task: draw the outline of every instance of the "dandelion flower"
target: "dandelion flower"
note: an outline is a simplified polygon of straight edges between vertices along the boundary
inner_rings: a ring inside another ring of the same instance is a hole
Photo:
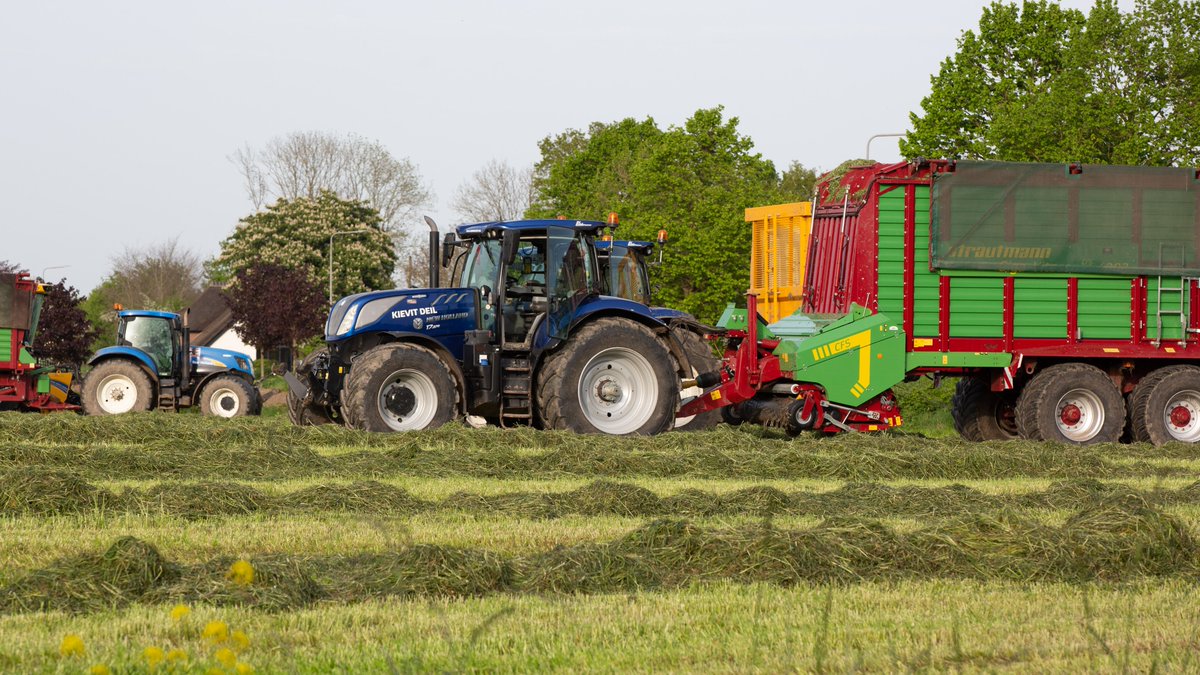
[[[210,668],[205,671],[205,675],[226,675],[226,672],[222,669],[214,666]]]
[[[221,648],[214,653],[214,658],[227,668],[231,668],[235,666],[237,658],[233,650],[226,648]]]
[[[165,653],[164,650],[156,646],[149,646],[144,649],[143,653],[143,657],[147,664],[147,667],[151,670],[156,669],[163,661],[165,657]]]
[[[82,657],[85,653],[85,646],[81,637],[76,634],[67,634],[63,639],[60,645],[60,654],[64,657]]]
[[[219,644],[225,642],[228,638],[229,633],[227,624],[222,621],[216,620],[208,623],[203,629],[202,634],[203,638],[210,641],[215,644]]]
[[[88,671],[89,675],[111,675],[111,671],[107,664],[99,663],[91,666]]]
[[[235,672],[241,675],[248,675],[254,673],[254,668],[250,664],[243,662],[237,662],[235,668]]]
[[[235,651],[242,651],[249,647],[250,643],[250,640],[246,634],[240,630],[234,630],[230,636],[230,641],[232,644]]]
[[[245,586],[250,584],[254,581],[255,573],[254,567],[247,560],[238,560],[231,565],[229,570],[226,575],[226,578],[241,586]]]
[[[165,658],[168,663],[186,664],[188,657],[186,650],[175,648],[168,651]]]
[[[170,616],[174,621],[179,622],[189,615],[191,611],[189,607],[183,604],[177,604],[170,612]]]

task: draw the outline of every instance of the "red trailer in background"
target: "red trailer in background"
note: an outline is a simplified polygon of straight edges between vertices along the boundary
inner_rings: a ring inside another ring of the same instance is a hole
[[[9,409],[43,411],[78,410],[78,406],[67,403],[72,377],[71,373],[62,373],[40,366],[28,350],[33,346],[45,291],[41,284],[24,273],[14,274],[0,274],[0,410]]]

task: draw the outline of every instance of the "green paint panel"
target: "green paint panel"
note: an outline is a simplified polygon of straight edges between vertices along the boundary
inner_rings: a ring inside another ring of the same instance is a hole
[[[1003,278],[958,278],[951,281],[950,296],[950,337],[1003,337]]]
[[[1111,339],[1128,340],[1131,336],[1130,318],[1131,312],[1131,282],[1129,277],[1119,277],[1110,279],[1090,278],[1079,280],[1078,325],[1081,339]]]
[[[1190,293],[1177,289],[1186,288],[1183,280],[1178,277],[1165,277],[1161,279],[1162,288],[1161,299],[1163,314],[1158,317],[1160,278],[1151,276],[1148,280],[1147,301],[1147,321],[1145,337],[1151,340],[1158,340],[1160,335],[1159,323],[1161,319],[1161,340],[1180,340],[1184,330],[1183,320],[1178,312],[1183,312],[1183,317],[1187,317],[1190,309]]]
[[[1015,338],[1053,338],[1062,339],[1067,337],[1067,280],[1063,278],[1043,278],[1032,276],[1022,275],[1014,279],[1014,328],[1013,333]]]
[[[877,302],[879,312],[898,317],[903,317],[904,290],[904,190],[898,189],[881,196],[879,202],[878,280]]]
[[[0,363],[11,363],[12,355],[12,340],[13,338],[11,329],[0,329]]]
[[[939,333],[940,297],[940,280],[938,275],[929,269],[929,227],[915,227],[914,320],[913,332],[915,337],[936,337]],[[929,188],[925,186],[916,186],[914,208],[915,214],[929,214]],[[919,220],[923,220],[923,216],[917,216]]]

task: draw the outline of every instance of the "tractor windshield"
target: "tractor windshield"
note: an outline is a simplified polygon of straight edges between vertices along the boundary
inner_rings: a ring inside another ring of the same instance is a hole
[[[651,304],[650,299],[649,284],[644,263],[639,252],[631,248],[613,244],[606,259],[601,267],[606,279],[608,294],[647,305]]]
[[[167,318],[142,316],[143,317],[126,317],[122,324],[118,343],[123,346],[130,346],[141,350],[150,356],[155,362],[159,375],[171,376],[174,357],[174,343],[172,327],[170,322]]]
[[[498,239],[476,241],[470,248],[463,271],[460,286],[470,288],[479,288],[483,286],[494,287],[496,281],[501,253],[501,243]]]

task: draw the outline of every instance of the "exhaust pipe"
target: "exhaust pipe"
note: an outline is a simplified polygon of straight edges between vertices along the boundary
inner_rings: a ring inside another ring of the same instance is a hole
[[[440,238],[437,225],[433,219],[428,216],[424,216],[424,221],[430,227],[428,256],[429,262],[429,287],[431,289],[440,287]]]

